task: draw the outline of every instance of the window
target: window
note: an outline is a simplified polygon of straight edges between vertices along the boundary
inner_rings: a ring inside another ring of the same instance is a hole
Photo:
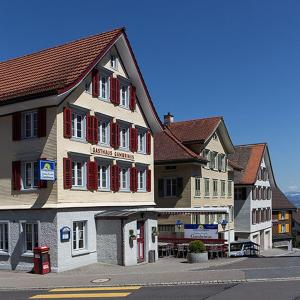
[[[72,161],[72,186],[76,188],[76,187],[83,188],[85,185],[85,162],[81,161]]]
[[[214,178],[213,183],[213,196],[216,197],[218,196],[218,180],[215,180]]]
[[[207,168],[208,168],[210,164],[209,160],[210,162],[210,150],[206,149],[203,150],[203,155],[206,160],[208,160],[208,161],[205,166]]]
[[[24,224],[25,240],[25,249],[23,249],[27,252],[32,252],[34,247],[37,247],[39,243],[38,234],[38,224],[36,223],[26,223]]]
[[[200,187],[201,181],[200,177],[195,177],[195,197],[199,197],[201,194],[201,189]]]
[[[37,137],[37,126],[38,128],[37,121],[38,123],[37,116],[37,111],[30,111],[32,112],[27,112],[23,113],[23,129],[24,127],[23,134],[24,138],[32,138]]]
[[[286,211],[282,211],[281,214],[281,220],[286,220]]]
[[[213,135],[213,140],[217,140],[218,138],[217,134],[215,132]]]
[[[138,169],[138,191],[146,191],[146,170],[144,169]]]
[[[160,178],[158,181],[158,189],[159,197],[178,197],[182,193],[183,187],[183,178],[179,177],[174,177],[170,178]]]
[[[205,178],[204,180],[205,186],[205,197],[209,197],[210,195],[209,182],[209,178]]]
[[[88,83],[86,83],[85,87],[85,91],[90,94],[92,93],[92,83],[90,82]]]
[[[126,150],[128,149],[129,145],[129,132],[128,127],[121,127],[120,130],[120,148],[122,148]]]
[[[98,164],[98,189],[101,190],[110,190],[110,181],[109,183],[110,178],[109,173],[110,175],[110,168],[108,164],[100,164],[102,163]]]
[[[146,151],[146,136],[145,131],[139,131],[138,134],[138,152],[143,153],[147,152]]]
[[[128,85],[124,84],[121,84],[120,91],[120,105],[127,108],[129,104],[129,89]]]
[[[77,222],[73,222],[73,250],[82,250],[86,248],[86,221],[75,221]]]
[[[169,178],[164,182],[166,182],[165,187],[165,194],[167,197],[176,196],[177,194],[177,179],[175,178]]]
[[[232,181],[228,181],[228,197],[232,197]]]
[[[253,209],[252,212],[252,224],[255,225],[256,223],[256,210]]]
[[[113,69],[117,69],[118,67],[118,60],[116,56],[112,55],[110,59],[110,64]]]
[[[217,152],[210,152],[210,168],[213,169],[217,169],[218,167],[218,156]]]
[[[267,190],[267,199],[270,200],[271,200],[272,196],[272,191],[270,187],[268,187]]]
[[[120,176],[120,190],[127,191],[129,191],[129,168],[127,167],[121,167]]]
[[[2,251],[4,252],[8,252],[8,224],[6,223],[0,223],[0,252]]]
[[[110,141],[110,137],[109,133],[110,127],[110,122],[108,120],[102,119],[99,122],[99,135],[98,133],[99,140],[99,144],[108,145],[109,145]]]
[[[221,171],[225,172],[226,170],[226,156],[223,154],[219,154],[218,157],[218,169]]]
[[[286,233],[286,224],[281,224],[281,229],[280,233]]]
[[[38,162],[36,161],[34,162],[24,162],[23,165],[23,174],[22,178],[23,188],[25,190],[34,189],[38,187],[39,179],[39,175]]]
[[[84,133],[85,131],[84,121],[85,121],[84,115],[74,112],[72,112],[72,136],[73,138],[84,139],[85,135]]]
[[[221,196],[224,197],[225,195],[225,181],[223,180],[221,180]]]
[[[108,77],[106,76],[101,76],[100,79],[100,97],[105,100],[107,100],[109,98],[108,93],[109,89],[108,88]]]

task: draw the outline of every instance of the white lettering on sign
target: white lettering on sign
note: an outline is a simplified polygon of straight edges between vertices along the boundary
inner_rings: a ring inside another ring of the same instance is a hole
[[[106,149],[94,146],[92,146],[91,149],[91,153],[97,155],[112,157],[124,159],[133,161],[134,159],[134,155],[124,152],[117,151],[113,150]]]

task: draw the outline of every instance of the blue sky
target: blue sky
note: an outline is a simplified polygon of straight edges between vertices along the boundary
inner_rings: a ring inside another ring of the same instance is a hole
[[[169,111],[179,120],[219,115],[223,115],[234,144],[268,142],[277,182],[284,191],[300,191],[300,178],[299,174],[300,160],[299,150],[300,146],[299,126],[300,120],[300,2],[287,0],[283,1],[270,0],[226,1],[154,1],[82,1],[76,0],[70,1],[12,1],[1,2],[0,17],[0,34],[1,38],[0,61],[15,57],[82,37],[118,27],[125,26],[134,51],[160,117]]]

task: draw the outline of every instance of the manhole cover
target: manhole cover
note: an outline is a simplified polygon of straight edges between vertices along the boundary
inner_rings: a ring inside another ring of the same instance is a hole
[[[101,279],[97,279],[90,281],[93,283],[102,283],[106,282],[110,280],[110,278],[99,278]]]

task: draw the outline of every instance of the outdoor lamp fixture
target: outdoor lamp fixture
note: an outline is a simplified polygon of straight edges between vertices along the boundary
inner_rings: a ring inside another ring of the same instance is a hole
[[[176,225],[179,231],[182,227],[183,223],[184,222],[182,222],[178,220],[176,221]]]
[[[222,228],[225,232],[226,225],[228,224],[228,221],[226,220],[222,220],[222,222],[220,223],[222,227]]]

